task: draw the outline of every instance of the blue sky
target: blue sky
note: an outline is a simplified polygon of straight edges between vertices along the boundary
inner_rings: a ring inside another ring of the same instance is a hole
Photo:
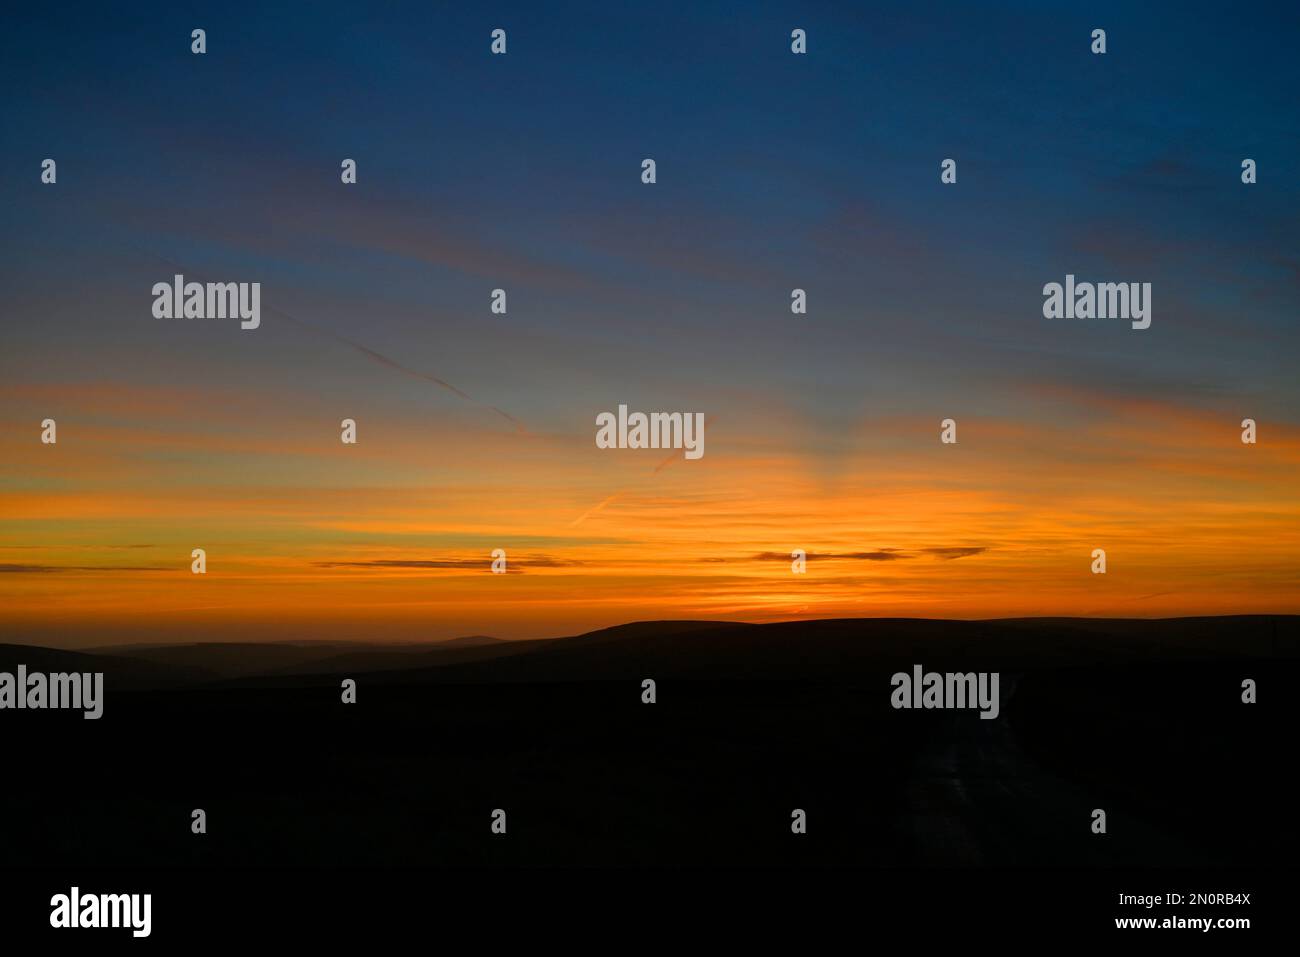
[[[466,548],[437,560],[476,561],[483,544],[509,535],[589,568],[623,558],[563,548],[624,548],[656,556],[621,593],[552,629],[652,615],[857,613],[865,579],[846,569],[831,603],[770,588],[763,562],[737,580],[678,583],[662,594],[646,583],[689,551],[709,571],[721,542],[735,561],[804,543],[829,555],[958,549],[967,557],[871,580],[873,612],[1130,613],[1155,594],[1167,612],[1291,608],[1295,599],[1295,456],[1299,454],[1300,134],[1295,4],[649,4],[146,4],[19,9],[0,32],[0,203],[5,209],[0,384],[0,499],[19,519],[0,531],[0,548],[50,547],[44,566],[97,567],[79,545],[118,549],[149,541],[185,555],[195,534],[239,530],[245,601],[316,575],[293,600],[310,610],[350,561],[407,560],[394,541]],[[707,458],[662,474],[634,454],[593,457],[594,416],[620,406],[709,416]],[[151,289],[176,263],[192,279],[262,283],[262,328],[153,318]],[[1043,318],[1042,287],[1070,273],[1082,281],[1151,283],[1152,324]],[[1103,525],[1147,568],[1103,601],[1072,576]],[[31,447],[33,424],[49,414],[70,431],[63,459]],[[1208,606],[1209,554],[1233,557],[1238,581]],[[937,423],[949,415],[963,422],[961,458],[938,458]],[[448,634],[495,628],[475,590]],[[336,423],[357,415],[370,444],[340,458]],[[1262,422],[1259,455],[1243,457],[1237,431],[1245,415]],[[533,439],[521,444],[495,406],[525,424]],[[508,315],[489,314],[492,289],[508,290]],[[790,315],[793,288],[807,290],[809,315]],[[508,30],[507,56],[488,53],[495,27]],[[43,158],[58,160],[57,186],[38,181]],[[541,592],[507,626],[529,629]],[[343,158],[358,161],[358,184],[339,183]],[[60,598],[95,608],[96,585]],[[809,54],[790,53],[793,28],[807,30]],[[940,162],[957,160],[958,183],[940,184]],[[1244,157],[1258,161],[1258,184],[1241,184]],[[193,28],[207,30],[207,54],[189,52]],[[655,185],[640,183],[643,158],[658,162]],[[1096,27],[1107,30],[1107,54],[1089,52]],[[52,598],[31,592],[32,621]],[[395,597],[425,582],[386,582]],[[379,607],[360,584],[358,606]]]

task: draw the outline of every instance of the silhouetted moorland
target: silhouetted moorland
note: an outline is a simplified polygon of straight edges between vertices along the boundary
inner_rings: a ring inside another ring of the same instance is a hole
[[[88,722],[77,712],[0,711],[9,785],[0,790],[0,811],[6,824],[5,865],[352,864],[739,864],[1171,866],[1280,865],[1294,862],[1298,835],[1287,810],[1294,723],[1285,691],[1297,678],[1297,618],[1286,615],[1164,620],[1032,619],[981,622],[865,619],[754,625],[711,622],[641,622],[568,638],[509,643],[482,637],[418,646],[305,642],[117,647],[85,653],[0,644],[0,670],[106,672],[104,717]],[[1000,671],[1001,717],[980,721],[977,712],[894,710],[889,676],[915,664],[929,671]],[[489,833],[494,808],[507,810],[508,835]],[[190,833],[193,808],[208,812],[208,834]],[[1089,831],[1093,808],[1108,812],[1108,834]],[[808,812],[808,834],[790,833],[794,808]],[[1244,678],[1258,681],[1259,703],[1241,703]],[[341,703],[340,682],[357,681],[358,703]],[[657,703],[643,705],[641,681],[657,681]]]

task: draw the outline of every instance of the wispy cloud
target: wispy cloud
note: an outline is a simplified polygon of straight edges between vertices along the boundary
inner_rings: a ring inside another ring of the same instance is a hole
[[[951,547],[929,547],[918,549],[913,553],[897,548],[885,548],[872,551],[842,552],[810,552],[805,555],[808,560],[856,560],[878,562],[887,562],[908,559],[921,554],[947,560],[976,555],[988,551],[986,546],[953,546]],[[752,556],[752,560],[789,561],[791,556],[787,553],[767,551],[758,553]],[[731,561],[735,559],[718,558],[711,561]]]
[[[13,563],[0,563],[0,574],[44,574],[66,572],[144,572],[175,571],[175,568],[151,566],[67,566]]]
[[[921,549],[923,553],[948,560],[976,555],[987,551],[987,547],[932,547]]]
[[[313,566],[323,568],[402,569],[467,569],[482,570],[489,565],[490,559],[482,557],[469,558],[437,559],[391,559],[323,561],[313,562]],[[507,568],[512,570],[522,567],[542,567],[549,568],[582,567],[588,563],[578,560],[544,556],[509,557]]]
[[[806,554],[807,560],[860,560],[878,562],[885,562],[905,559],[911,557],[898,549],[887,548],[871,551],[833,553],[829,552],[816,553],[812,552]],[[756,554],[751,558],[758,560],[789,561],[791,556],[787,553],[769,551]]]

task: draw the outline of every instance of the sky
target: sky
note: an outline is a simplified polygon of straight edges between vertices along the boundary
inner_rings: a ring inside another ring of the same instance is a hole
[[[0,640],[81,646],[136,641],[291,639],[429,640],[471,633],[538,638],[646,618],[1119,616],[1300,612],[1300,310],[1300,126],[1295,5],[876,4],[784,4],[321,4],[172,4],[17,10],[0,33],[0,202],[4,210],[0,329]],[[260,281],[262,324],[154,317],[152,285],[179,272],[196,281]],[[699,412],[707,421],[704,456],[595,446],[596,415],[618,409]],[[1152,283],[1152,324],[1043,317],[1044,284],[1079,281]],[[808,54],[790,53],[791,29],[807,30]],[[808,314],[791,314],[793,288],[807,290]],[[507,30],[507,55],[488,51],[496,27]],[[191,574],[191,549],[206,550],[207,574]],[[340,183],[342,159],[357,160],[357,183]],[[357,444],[339,441],[343,418],[357,421]],[[57,160],[57,184],[40,183],[44,158]],[[490,313],[494,288],[507,290],[507,314]],[[957,160],[957,183],[939,182],[943,159]],[[1242,419],[1257,420],[1258,442],[1241,443]],[[189,52],[195,27],[207,30],[207,53]],[[957,444],[939,442],[943,419],[957,422]],[[1240,182],[1245,157],[1257,160],[1258,183]],[[40,442],[44,418],[57,421],[57,444]],[[1107,53],[1089,52],[1096,27],[1107,30]],[[496,548],[507,552],[508,574],[489,571]],[[808,553],[806,574],[792,573],[792,550]],[[655,184],[640,181],[645,157],[657,162]],[[1096,548],[1107,552],[1107,574],[1091,573]]]

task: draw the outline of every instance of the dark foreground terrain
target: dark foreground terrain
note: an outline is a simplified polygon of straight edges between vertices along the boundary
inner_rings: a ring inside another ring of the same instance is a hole
[[[310,644],[106,648],[88,655],[17,645],[0,645],[0,670],[105,671],[105,716],[88,722],[77,712],[0,711],[4,787],[0,788],[4,867],[231,865],[762,865],[1168,867],[1290,867],[1298,847],[1292,784],[1299,619],[1282,616],[1152,621],[1044,620],[977,622],[850,620],[755,626],[712,623],[640,623],[568,639],[505,643],[482,638],[413,648]],[[1001,671],[1001,717],[890,708],[890,676],[915,664],[932,671]],[[340,702],[342,678],[358,681],[358,703]],[[1258,681],[1258,704],[1241,703],[1242,679]],[[657,680],[658,703],[641,704],[643,678]],[[1090,833],[1093,808],[1107,811],[1107,834]],[[807,811],[807,835],[790,833],[794,808]],[[207,811],[208,833],[190,833],[194,808]],[[491,813],[506,810],[508,834],[491,834]]]

